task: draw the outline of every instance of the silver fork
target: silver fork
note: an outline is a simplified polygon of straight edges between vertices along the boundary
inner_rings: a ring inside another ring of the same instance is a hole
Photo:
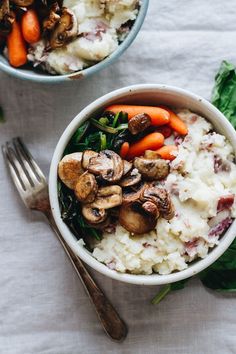
[[[32,210],[36,210],[42,212],[46,217],[51,227],[55,232],[59,240],[72,264],[77,274],[86,290],[89,297],[95,308],[97,314],[106,333],[111,339],[119,341],[123,340],[127,334],[127,328],[125,324],[119,316],[114,308],[104,294],[91,277],[82,262],[71,250],[64,240],[57,227],[53,218],[50,206],[47,181],[44,175],[39,167],[20,138],[14,138],[11,142],[7,142],[2,148],[3,155],[14,183],[26,207]]]

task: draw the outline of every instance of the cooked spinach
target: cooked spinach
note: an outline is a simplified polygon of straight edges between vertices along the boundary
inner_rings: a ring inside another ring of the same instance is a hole
[[[89,248],[88,240],[88,236],[92,236],[99,241],[101,238],[101,231],[93,228],[87,224],[81,214],[81,209],[80,204],[76,198],[73,191],[65,186],[65,185],[58,180],[58,196],[60,205],[61,215],[62,219],[79,241],[82,237]]]
[[[204,286],[217,291],[228,292],[236,292],[236,238],[231,245],[219,259],[205,270],[198,274],[199,277]],[[223,61],[219,70],[215,78],[215,84],[212,95],[212,102],[228,119],[236,130],[236,68],[233,64]],[[167,294],[173,290],[183,289],[188,279],[186,280],[167,285],[161,289],[161,291],[156,295],[152,301],[153,305],[159,303]]]
[[[70,140],[65,150],[63,156],[75,152],[81,152],[87,149],[91,149],[98,152],[102,150],[108,149],[116,151],[119,151],[121,145],[127,137],[128,131],[128,115],[122,112],[115,114],[111,112],[104,112],[102,116],[96,119],[92,118],[81,125],[76,131]],[[88,225],[81,214],[81,209],[80,204],[76,198],[74,192],[68,188],[58,180],[58,193],[61,211],[61,215],[63,220],[78,239],[83,238],[88,248],[89,247],[88,236],[93,236],[95,239],[100,240],[102,235],[101,231],[94,228]]]

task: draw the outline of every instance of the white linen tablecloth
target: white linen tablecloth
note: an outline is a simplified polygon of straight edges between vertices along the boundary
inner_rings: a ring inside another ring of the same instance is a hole
[[[221,295],[205,290],[198,280],[191,281],[185,290],[173,293],[159,305],[155,307],[150,304],[151,299],[157,291],[158,287],[142,287],[124,284],[111,280],[92,270],[95,279],[104,290],[128,325],[130,330],[127,339],[121,344],[111,342],[103,332],[85,292],[61,247],[41,215],[29,211],[25,209],[10,181],[1,156],[0,161],[0,354],[7,354],[100,354],[104,353],[141,354],[173,354],[228,354],[236,352],[236,298],[232,295]],[[184,87],[209,99],[215,74],[223,58],[236,62],[236,35],[235,0],[169,0],[162,1],[150,0],[150,7],[144,26],[135,41],[119,61],[97,75],[79,82],[73,82],[66,85],[44,85],[21,81],[0,72],[0,103],[4,108],[7,122],[0,126],[0,143],[17,135],[22,136],[46,174],[48,174],[50,162],[54,148],[61,133],[74,116],[91,101],[112,90],[127,85],[139,83],[163,83]]]

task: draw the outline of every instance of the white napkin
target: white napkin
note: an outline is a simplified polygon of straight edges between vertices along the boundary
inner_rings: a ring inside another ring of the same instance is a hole
[[[111,342],[103,332],[92,307],[77,277],[58,242],[40,214],[32,213],[25,209],[10,181],[1,157],[0,158],[0,354],[112,354],[116,353],[125,354],[173,354],[223,354],[235,353],[236,342],[235,297],[207,292],[197,280],[191,281],[186,289],[172,294],[156,307],[151,305],[150,300],[157,293],[158,287],[142,287],[129,285],[108,279],[94,271],[92,273],[129,326],[128,338],[121,344]],[[72,118],[85,106],[96,98],[114,89],[127,85],[139,83],[163,83],[184,87],[209,99],[213,84],[214,76],[223,58],[236,62],[236,41],[235,0],[172,0],[164,1],[150,0],[149,12],[144,25],[136,40],[119,61],[97,75],[82,81],[63,85],[42,85],[17,80],[0,72],[0,103],[4,108],[7,122],[0,126],[0,143],[16,135],[22,136],[46,174],[48,172],[51,157],[58,138]]]

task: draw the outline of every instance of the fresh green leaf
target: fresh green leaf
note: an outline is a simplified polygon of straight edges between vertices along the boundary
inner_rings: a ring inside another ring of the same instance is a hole
[[[212,103],[228,118],[232,125],[236,128],[236,73],[235,66],[230,63],[223,61],[221,65],[220,69],[216,76],[215,80],[215,84],[212,95]]]
[[[199,277],[204,285],[209,288],[214,289],[218,291],[232,291],[230,292],[236,291],[236,238],[231,245],[221,257],[209,267],[200,273]]]
[[[168,284],[161,288],[161,289],[157,294],[152,300],[151,303],[153,304],[157,304],[161,302],[167,295],[172,289],[171,288],[171,284]]]
[[[0,123],[6,122],[5,121],[5,119],[3,110],[1,106],[0,107]]]
[[[174,291],[179,290],[184,288],[186,283],[190,278],[188,278],[174,283],[168,284],[161,288],[160,292],[152,299],[151,303],[153,304],[157,304],[161,301],[172,291]]]

